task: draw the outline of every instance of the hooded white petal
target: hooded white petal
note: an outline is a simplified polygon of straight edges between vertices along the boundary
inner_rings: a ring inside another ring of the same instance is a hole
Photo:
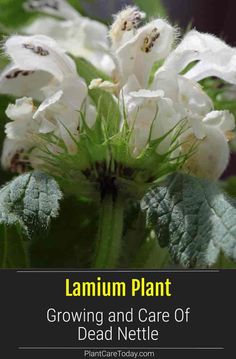
[[[24,3],[24,8],[28,11],[37,11],[45,13],[51,15],[56,16],[67,19],[75,19],[79,17],[80,15],[67,1],[63,0],[30,0]]]
[[[134,36],[116,51],[116,55],[119,65],[121,81],[124,85],[130,75],[134,74],[143,88],[147,86],[151,70],[155,62],[163,59],[168,55],[171,50],[175,36],[175,29],[162,19],[158,19],[151,22],[138,30],[136,35]]]
[[[114,21],[110,29],[110,37],[112,42],[112,46],[114,50],[117,49],[133,37],[136,32],[136,30],[141,21],[146,17],[146,14],[140,11],[139,10],[136,6],[128,6],[122,10],[114,16]]]
[[[232,84],[236,84],[236,49],[229,46],[223,41],[210,34],[204,34],[193,30],[188,33],[182,41],[167,59],[164,65],[165,68],[173,70],[179,73],[187,67],[191,62],[197,61],[189,71],[185,75],[187,78],[198,81],[211,76],[216,76]]]
[[[58,45],[53,39],[43,35],[38,35],[36,36],[13,36],[8,39],[5,44],[5,51],[12,59],[16,67],[22,70],[29,71],[44,71],[54,76],[58,81],[62,81],[67,76],[77,76],[75,65],[73,61]]]

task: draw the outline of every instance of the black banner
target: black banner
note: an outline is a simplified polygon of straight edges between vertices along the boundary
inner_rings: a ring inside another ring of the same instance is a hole
[[[0,298],[1,310],[1,335],[0,358],[7,358],[150,358],[227,358],[235,352],[235,330],[234,332],[236,298],[235,285],[235,271],[226,270],[196,271],[121,271],[35,270],[19,271],[9,270],[0,270],[1,294]]]

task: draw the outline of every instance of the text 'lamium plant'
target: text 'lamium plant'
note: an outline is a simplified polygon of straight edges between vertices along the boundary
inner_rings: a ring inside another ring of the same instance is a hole
[[[7,226],[20,224],[28,236],[33,236],[38,223],[46,228],[52,218],[58,214],[58,202],[62,198],[57,182],[64,193],[76,196],[78,200],[93,201],[98,204],[99,216],[96,242],[90,265],[98,268],[122,266],[122,258],[126,243],[126,228],[130,223],[123,225],[129,207],[141,200],[141,210],[146,212],[147,228],[154,231],[161,247],[168,247],[172,260],[187,267],[213,265],[221,252],[236,260],[236,214],[235,203],[219,190],[216,183],[228,165],[230,153],[229,142],[233,137],[235,122],[234,116],[227,110],[216,111],[212,101],[199,82],[206,78],[215,77],[236,86],[236,50],[212,35],[190,30],[180,42],[178,31],[165,20],[159,18],[148,22],[144,13],[135,7],[127,7],[116,15],[109,29],[103,24],[83,17],[64,1],[37,1],[33,0],[24,5],[29,10],[39,10],[55,17],[42,17],[22,29],[22,35],[15,35],[7,38],[2,49],[11,61],[0,77],[0,93],[17,97],[16,101],[9,104],[6,113],[9,120],[5,127],[6,137],[2,154],[2,167],[20,175],[2,189],[0,195],[0,222]],[[147,234],[141,247],[152,238]]]

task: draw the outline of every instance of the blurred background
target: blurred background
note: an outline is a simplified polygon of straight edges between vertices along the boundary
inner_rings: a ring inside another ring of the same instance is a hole
[[[213,33],[224,38],[228,42],[232,45],[236,45],[235,17],[236,9],[236,0],[226,0],[222,1],[212,0],[146,0],[147,6],[150,6],[149,14],[153,15],[157,12],[163,14],[164,10],[167,16],[174,22],[185,29],[190,25],[197,28],[200,31]],[[123,6],[129,4],[137,3],[137,1],[119,0],[99,0],[95,1],[87,0],[88,1],[82,0],[80,2],[85,11],[91,16],[99,18],[106,21],[110,21],[111,14],[119,10]],[[158,9],[161,5],[162,9],[158,10]]]
[[[236,0],[226,0],[222,1],[212,0],[146,0],[146,7],[149,7],[149,15],[153,17],[155,13],[165,14],[173,22],[180,26],[184,30],[190,26],[195,27],[200,31],[209,32],[222,37],[232,45],[236,45],[236,28],[235,24],[236,4]],[[137,3],[140,1],[116,0],[97,0],[93,1],[89,0],[81,0],[80,2],[85,11],[91,16],[99,18],[106,21],[111,21],[110,15],[119,10],[125,5]]]

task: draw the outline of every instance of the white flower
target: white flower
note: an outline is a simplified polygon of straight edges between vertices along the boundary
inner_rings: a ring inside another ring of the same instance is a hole
[[[150,73],[155,61],[164,60],[171,50],[175,37],[175,31],[165,20],[157,19],[138,29],[134,35],[130,39],[115,50],[115,54],[118,64],[118,77],[120,84],[125,84],[125,83],[130,75],[135,75],[142,87],[145,88],[148,84]]]
[[[44,35],[38,35],[34,36],[13,36],[8,39],[5,44],[4,49],[7,55],[9,55],[15,66],[19,67],[21,70],[30,71],[44,71],[52,75],[57,80],[60,82],[66,77],[74,76],[74,77],[78,76],[76,71],[76,67],[74,62],[54,40]]]
[[[80,82],[81,90],[83,87],[82,93],[86,93],[87,89],[83,80],[79,78],[73,61],[58,45],[53,39],[42,35],[36,36],[13,36],[8,39],[5,44],[4,49],[6,53],[13,62],[0,74],[0,92],[20,96],[29,96],[41,100],[44,98],[43,87],[50,87],[63,86],[63,83],[75,82]]]
[[[44,35],[33,36],[13,36],[8,39],[5,44],[4,49],[6,53],[11,59],[13,63],[2,73],[0,85],[2,89],[5,83],[8,79],[9,83],[12,79],[18,79],[20,84],[22,77],[26,80],[27,76],[30,83],[31,76],[35,75],[35,78],[40,80],[43,73],[48,74],[44,78],[44,83],[40,82],[39,84],[35,81],[35,89],[42,87],[46,92],[51,88],[52,90],[58,87],[68,92],[70,88],[72,89],[70,98],[80,94],[80,98],[79,102],[81,103],[83,98],[87,95],[87,86],[77,73],[76,66],[74,62],[54,40]],[[17,73],[12,72],[17,68]],[[36,78],[36,74],[40,75]]]
[[[82,17],[64,1],[56,0],[41,1],[30,1],[28,6],[67,19],[61,20],[48,18],[43,24],[40,18],[27,31],[33,32],[49,33],[60,41],[63,47],[72,53],[87,58],[96,66],[100,65],[113,75],[112,80],[93,79],[89,88],[106,90],[113,93],[121,108],[121,127],[128,124],[131,133],[129,145],[133,156],[137,157],[147,148],[150,141],[161,139],[157,149],[158,154],[172,153],[171,159],[184,155],[189,155],[194,147],[194,154],[186,160],[183,170],[192,174],[211,179],[219,178],[228,164],[230,152],[228,142],[231,138],[235,123],[233,115],[226,111],[215,111],[211,100],[201,87],[198,81],[210,76],[216,76],[236,86],[236,49],[230,47],[212,35],[199,33],[194,30],[189,32],[173,51],[177,31],[167,21],[160,19],[153,20],[142,27],[138,26],[146,16],[135,7],[127,7],[116,15],[110,30],[110,39],[112,43],[110,49],[106,38],[107,28]],[[88,126],[95,124],[96,111],[89,99],[87,86],[77,73],[75,63],[55,41],[44,35],[34,36],[14,36],[7,40],[5,50],[12,60],[12,64],[2,73],[0,80],[0,91],[26,96],[7,108],[7,114],[12,121],[5,127],[9,142],[4,147],[4,162],[14,168],[15,155],[21,160],[23,155],[19,155],[19,148],[23,148],[21,154],[30,149],[30,133],[46,134],[51,133],[62,139],[70,152],[77,151],[76,145],[71,137],[79,141],[80,111],[84,112]],[[35,98],[41,102],[37,110],[33,105],[31,98]],[[180,125],[187,122],[186,131],[178,133]],[[21,145],[25,137],[25,148]]]
[[[0,86],[1,92],[5,92],[4,88],[8,82],[7,86],[10,91],[11,87],[10,84],[13,78],[13,87],[18,80],[18,91],[22,96],[26,96],[25,89],[29,83],[26,93],[31,89],[33,93],[40,93],[42,98],[49,97],[61,90],[63,93],[63,100],[72,111],[76,111],[80,110],[82,105],[86,99],[88,94],[88,90],[84,80],[81,79],[77,73],[75,63],[58,45],[55,41],[43,35],[37,36],[13,36],[6,41],[5,48],[6,53],[14,63],[4,71],[1,77]],[[17,67],[17,73],[13,73]],[[24,85],[21,87],[22,79]],[[35,81],[39,78],[39,82]]]
[[[6,85],[10,93],[11,85],[8,84],[13,80],[13,86],[17,84],[17,94],[25,96],[31,91],[35,99],[42,103],[37,109],[33,103],[32,97],[24,97],[16,101],[15,105],[12,104],[8,106],[6,113],[11,120],[6,126],[6,134],[9,140],[4,147],[3,156],[3,162],[5,167],[11,163],[10,158],[15,158],[19,151],[18,146],[19,142],[22,148],[22,141],[25,141],[23,148],[28,149],[32,147],[36,135],[50,133],[52,133],[62,139],[70,152],[75,151],[76,145],[72,138],[78,139],[79,134],[78,130],[80,121],[80,111],[84,111],[86,115],[86,120],[89,126],[92,126],[96,117],[96,112],[94,107],[90,103],[88,97],[88,90],[84,81],[78,76],[74,62],[58,45],[55,41],[43,35],[37,36],[13,36],[6,41],[5,50],[13,62],[2,74],[0,84],[1,91],[5,92]],[[34,78],[35,82],[31,83]],[[20,153],[25,153],[25,150]]]
[[[49,15],[56,15],[62,19],[57,19],[43,16],[37,19],[30,25],[22,29],[25,34],[32,35],[36,35],[41,34],[46,35],[56,40],[60,46],[73,55],[78,57],[82,57],[91,62],[96,67],[111,75],[114,68],[114,64],[109,54],[108,29],[105,25],[99,22],[82,16],[64,0],[55,0],[50,2],[43,0],[33,1],[26,2],[25,7],[28,10],[37,10],[45,13]]]
[[[111,29],[111,35],[117,67],[116,72],[116,82],[121,86],[120,103],[124,103],[128,123],[132,126],[134,154],[138,154],[146,146],[148,139],[155,139],[170,131],[180,121],[187,120],[189,129],[186,133],[192,145],[194,141],[201,140],[191,163],[196,163],[197,170],[193,169],[192,173],[205,174],[207,178],[210,174],[206,170],[209,159],[215,152],[214,161],[214,170],[212,170],[212,178],[218,178],[227,166],[229,157],[229,149],[226,132],[232,130],[235,125],[232,115],[227,112],[214,112],[213,103],[197,82],[207,77],[215,76],[231,83],[236,83],[236,49],[232,48],[212,35],[200,33],[194,30],[189,32],[176,48],[171,52],[176,35],[176,30],[165,21],[160,19],[152,21],[138,30],[137,25],[144,16],[138,15],[137,9],[131,9],[118,15]],[[218,125],[209,124],[209,119],[213,116],[220,117],[227,128],[227,131],[220,130]],[[159,67],[154,76],[154,79],[150,85],[150,77],[153,66],[158,60],[164,60],[163,65]],[[173,134],[169,134],[159,150],[168,150]],[[132,21],[127,21],[130,16],[136,17],[140,20],[132,26]],[[131,24],[127,30],[125,24]],[[128,15],[125,22],[124,15]],[[181,149],[186,150],[186,145]],[[183,141],[184,136],[180,136]]]
[[[164,97],[164,93],[163,90],[156,90],[154,91],[142,89],[135,76],[131,76],[123,89],[120,102],[124,101],[126,114],[126,119],[132,131],[131,143],[133,155],[136,156],[144,149],[147,144],[149,139],[152,140],[157,139],[163,136],[172,129],[180,120],[180,116],[174,103],[171,99]],[[171,142],[171,136],[168,136],[161,144],[158,148],[158,151],[162,153],[167,152]]]
[[[33,120],[36,120],[40,125],[38,132],[43,134],[52,133],[63,140],[67,147],[70,152],[74,152],[76,149],[76,145],[71,136],[78,140],[79,132],[78,134],[79,120],[80,120],[79,115],[77,111],[72,109],[67,103],[64,98],[63,91],[60,90],[47,99],[43,102],[41,104],[36,111],[33,116]]]
[[[166,97],[170,98],[174,103],[179,105],[182,113],[182,119],[188,120],[189,124],[194,130],[197,137],[202,137],[203,131],[202,118],[213,109],[213,104],[211,100],[198,83],[192,81],[181,75],[179,75],[172,71],[168,71],[161,68],[156,74],[153,83],[151,87],[154,89],[162,89]]]

